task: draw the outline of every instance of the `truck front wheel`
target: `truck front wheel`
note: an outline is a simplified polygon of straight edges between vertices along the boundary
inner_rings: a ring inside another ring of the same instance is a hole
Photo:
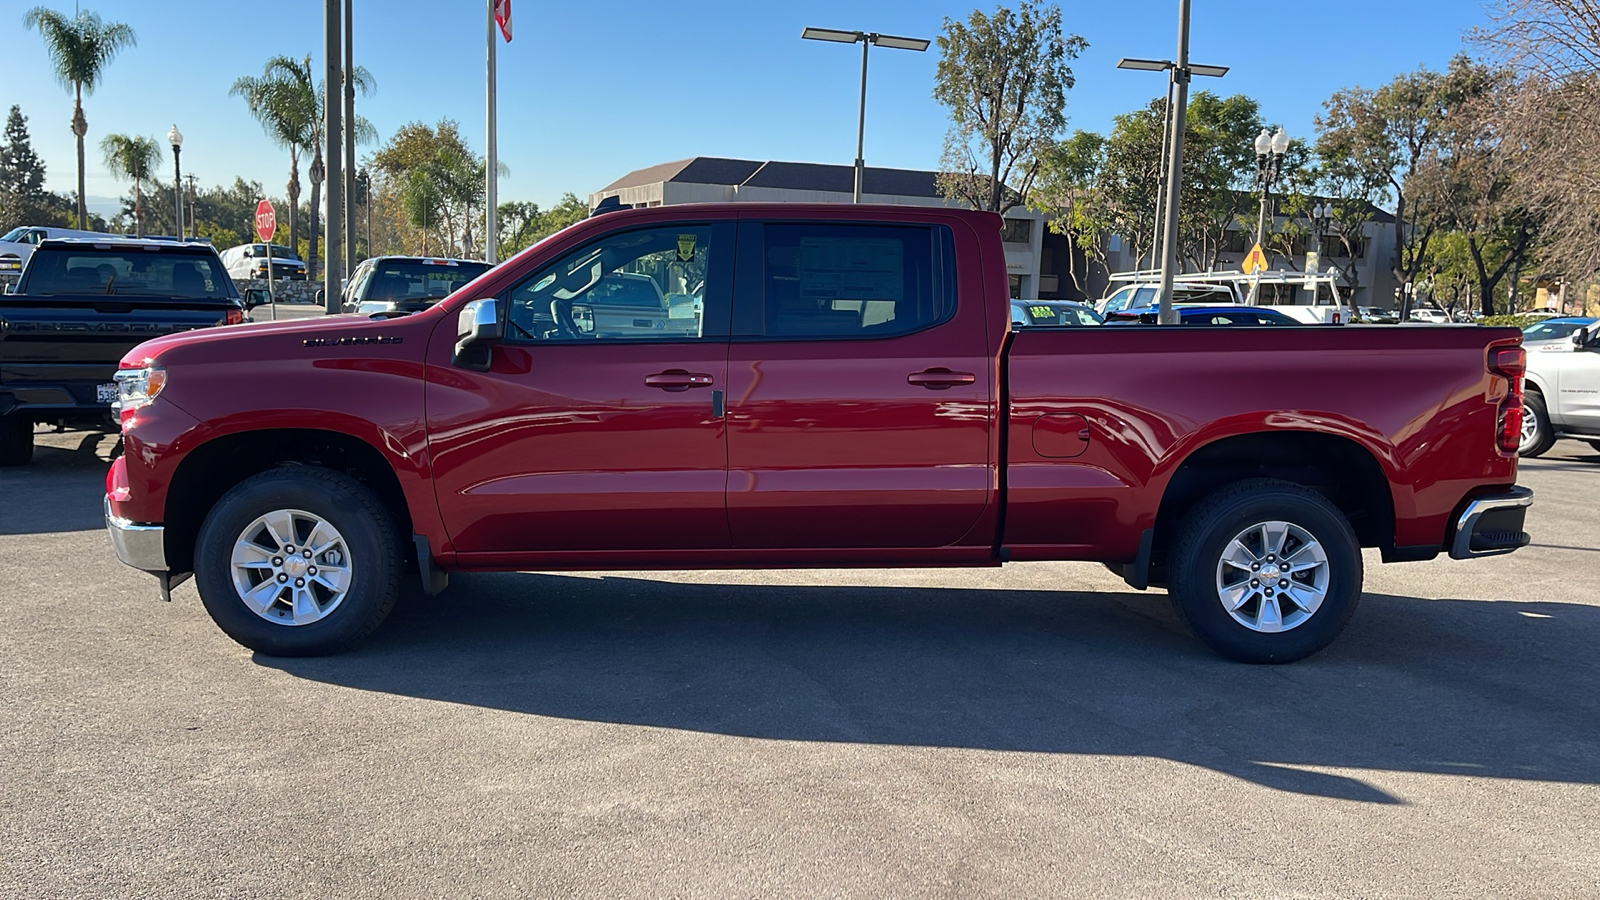
[[[1175,611],[1204,643],[1225,657],[1247,663],[1285,663],[1303,659],[1326,647],[1342,632],[1359,602],[1363,577],[1363,563],[1358,541],[1345,516],[1322,495],[1295,483],[1270,479],[1254,479],[1230,484],[1201,501],[1180,524],[1171,557],[1169,591]]]
[[[0,467],[7,467],[27,465],[33,458],[33,421],[24,415],[14,413],[0,417]]]
[[[208,514],[200,530],[195,551],[195,585],[208,612],[223,631],[243,646],[272,656],[313,656],[340,652],[374,631],[392,609],[398,594],[403,562],[398,530],[390,513],[370,490],[348,475],[317,467],[297,466],[271,470],[246,479],[227,493]]]

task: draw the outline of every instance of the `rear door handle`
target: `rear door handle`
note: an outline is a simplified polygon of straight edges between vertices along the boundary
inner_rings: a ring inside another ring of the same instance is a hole
[[[697,373],[691,373],[685,370],[676,369],[646,376],[645,385],[673,392],[684,391],[696,387],[710,387],[714,382],[714,378],[711,374]]]
[[[910,374],[907,379],[909,384],[922,386],[931,390],[942,390],[959,385],[970,385],[975,383],[976,377],[973,373],[953,371],[947,368],[937,367],[920,372]]]

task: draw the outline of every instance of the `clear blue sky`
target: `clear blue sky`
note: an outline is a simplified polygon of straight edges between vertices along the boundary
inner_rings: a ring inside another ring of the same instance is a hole
[[[852,47],[799,40],[804,25],[933,38],[945,16],[965,17],[976,0],[812,0],[801,4],[756,0],[515,0],[515,41],[500,48],[500,153],[511,174],[501,182],[501,198],[550,203],[566,190],[584,196],[632,169],[699,154],[849,164],[854,155],[859,56]],[[85,7],[135,28],[139,43],[112,63],[101,88],[85,101],[90,143],[87,193],[91,198],[119,196],[129,190],[106,175],[96,145],[109,132],[139,133],[161,138],[175,122],[185,134],[184,168],[208,185],[244,175],[282,196],[288,154],[274,147],[228,88],[237,76],[257,73],[270,54],[321,55],[321,0],[277,0],[270,4],[184,0],[86,0]],[[1291,0],[1255,4],[1194,0],[1193,59],[1234,68],[1225,79],[1205,86],[1257,97],[1267,118],[1307,136],[1322,100],[1341,86],[1378,84],[1421,64],[1442,68],[1461,47],[1462,33],[1485,18],[1478,0],[1352,0],[1308,5]],[[355,53],[376,78],[377,92],[357,106],[385,137],[410,120],[457,119],[481,153],[484,123],[484,3],[480,0],[355,0]],[[1119,56],[1170,57],[1174,51],[1177,0],[1066,1],[1065,26],[1088,40],[1067,105],[1072,127],[1105,131],[1113,117],[1162,93],[1160,74],[1116,71]],[[948,118],[931,97],[937,49],[924,53],[874,50],[869,83],[866,155],[869,165],[935,168]],[[74,173],[69,94],[52,80],[39,36],[22,28],[23,13],[35,0],[0,1],[0,45],[7,48],[0,104],[21,103],[54,190],[71,191]],[[47,4],[71,14],[71,1]]]

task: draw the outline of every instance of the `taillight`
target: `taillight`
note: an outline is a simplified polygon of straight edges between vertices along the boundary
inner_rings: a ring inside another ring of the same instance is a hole
[[[244,323],[244,314],[242,310],[235,309],[231,309],[227,311],[225,318],[220,324],[225,326],[230,325],[239,325]]]
[[[1523,418],[1525,414],[1523,398],[1523,379],[1526,369],[1526,354],[1522,346],[1491,348],[1488,367],[1490,372],[1505,379],[1507,383],[1507,394],[1499,409],[1497,445],[1502,452],[1514,455],[1520,448]]]

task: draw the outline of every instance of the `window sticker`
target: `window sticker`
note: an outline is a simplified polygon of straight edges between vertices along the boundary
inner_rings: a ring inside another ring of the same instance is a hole
[[[1029,311],[1034,319],[1054,319],[1056,316],[1055,312],[1051,307],[1045,306],[1032,306]]]
[[[904,294],[904,243],[897,239],[806,237],[799,242],[799,292],[801,297],[816,300],[848,299],[901,301]]]
[[[697,239],[697,235],[693,233],[679,233],[677,237],[677,257],[680,262],[691,262],[694,257]]]

